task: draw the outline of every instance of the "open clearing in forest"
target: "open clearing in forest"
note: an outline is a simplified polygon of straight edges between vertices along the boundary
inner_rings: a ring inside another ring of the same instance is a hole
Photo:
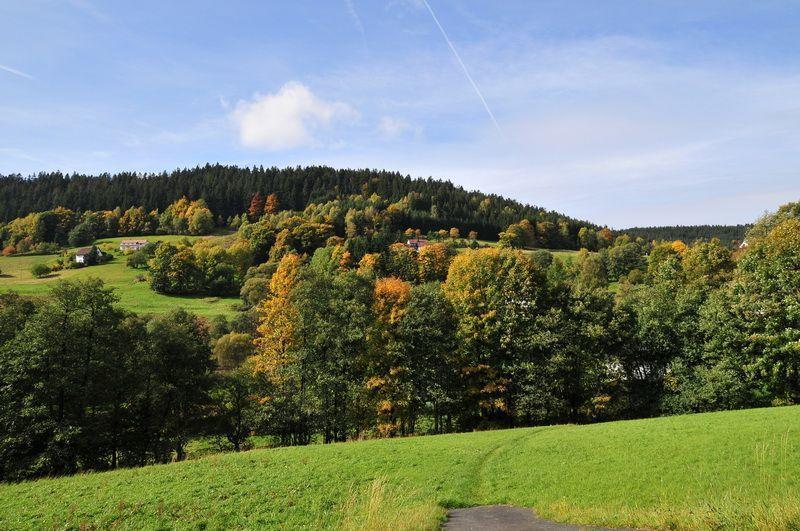
[[[146,239],[150,241],[177,242],[182,241],[187,236],[167,235],[155,235],[151,236],[103,238],[95,242],[102,250],[113,253],[113,259],[108,263],[76,269],[67,269],[54,272],[46,278],[36,279],[29,270],[36,263],[53,264],[58,255],[33,255],[0,257],[0,292],[13,290],[21,294],[37,296],[46,294],[54,282],[60,279],[84,279],[90,277],[96,277],[102,279],[108,287],[112,287],[119,298],[121,307],[142,314],[155,314],[164,313],[174,308],[181,307],[196,314],[208,317],[220,314],[228,316],[234,315],[233,305],[242,301],[237,297],[174,296],[159,294],[150,289],[148,282],[140,280],[147,277],[146,271],[126,267],[125,256],[118,250],[120,241],[128,239]],[[220,239],[228,236],[209,236],[208,238]],[[191,241],[198,237],[189,237]]]
[[[558,258],[565,262],[570,262],[576,257],[579,251],[566,249],[546,249],[542,248],[541,250],[549,251],[553,256]],[[499,246],[498,241],[481,240],[477,240],[478,244],[482,246],[495,247]],[[529,256],[539,249],[535,249],[527,248],[521,251]],[[468,247],[463,247],[458,249],[459,253],[469,249]]]

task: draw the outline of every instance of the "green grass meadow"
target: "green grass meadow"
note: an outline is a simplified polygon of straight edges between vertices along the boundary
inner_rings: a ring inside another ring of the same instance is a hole
[[[558,258],[565,262],[570,262],[578,255],[578,251],[574,250],[554,249],[540,249],[550,252],[553,256]],[[481,240],[477,240],[478,244],[483,247],[487,246],[490,247],[496,247],[499,245],[497,241]],[[527,255],[532,255],[537,249],[526,248],[521,251]],[[463,252],[469,249],[468,247],[458,248],[458,252]]]
[[[166,312],[174,308],[181,307],[196,314],[208,317],[220,314],[230,316],[235,313],[232,305],[241,302],[237,297],[199,297],[162,295],[151,290],[147,282],[137,281],[137,277],[143,274],[146,278],[146,271],[129,268],[125,265],[125,256],[118,250],[120,241],[133,237],[117,237],[98,240],[94,243],[106,252],[113,253],[113,260],[107,263],[78,269],[67,269],[55,272],[45,278],[37,279],[30,272],[30,267],[37,263],[51,264],[56,261],[57,255],[37,255],[0,257],[0,292],[13,290],[21,294],[34,296],[45,295],[55,281],[62,279],[81,279],[91,277],[101,278],[109,287],[115,288],[121,307],[142,314],[157,314]],[[151,241],[175,242],[183,240],[186,236],[166,235],[142,237]],[[221,238],[225,236],[212,236],[212,238]]]
[[[106,528],[141,529],[164,528],[252,528],[437,529],[449,508],[500,503],[532,508],[542,517],[588,525],[682,529],[798,529],[800,518],[800,407],[781,407],[578,426],[559,426],[260,450],[236,454],[221,454],[180,463],[0,486],[0,528]]]

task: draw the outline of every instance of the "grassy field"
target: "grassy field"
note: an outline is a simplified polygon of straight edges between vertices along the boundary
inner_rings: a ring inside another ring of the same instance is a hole
[[[568,262],[574,259],[578,252],[574,250],[552,249],[542,249],[548,251],[555,256],[566,262]],[[498,247],[498,242],[485,240],[476,240],[481,246]],[[540,249],[522,249],[523,253],[530,255]],[[459,248],[458,251],[462,252],[469,249],[467,248]]]
[[[220,314],[230,316],[234,314],[232,305],[241,302],[237,297],[220,298],[216,297],[183,297],[162,295],[151,290],[148,283],[136,280],[139,275],[147,275],[145,271],[128,268],[125,264],[125,257],[117,250],[120,240],[131,238],[108,238],[94,242],[105,251],[113,249],[114,259],[108,263],[84,268],[58,271],[45,278],[37,279],[30,272],[31,266],[37,263],[51,264],[56,260],[56,255],[18,256],[0,257],[0,291],[13,290],[26,295],[45,295],[52,283],[60,279],[79,279],[93,276],[103,279],[107,286],[113,287],[120,299],[120,306],[138,313],[147,314],[163,313],[173,308],[180,307],[199,315],[211,316]],[[165,241],[172,242],[184,240],[185,236],[164,235],[145,237],[151,241]],[[210,238],[222,238],[227,236],[213,236]]]
[[[566,262],[572,261],[577,255],[579,251],[569,250],[544,249],[552,253],[556,257],[561,259]],[[535,250],[525,250],[524,252],[527,254],[532,254]]]
[[[0,529],[93,527],[150,528],[266,528],[435,529],[448,508],[501,502],[534,509],[543,517],[584,524],[657,528],[704,529],[730,528],[797,529],[800,523],[800,406],[609,423],[586,426],[561,426],[262,450],[218,455],[183,463],[0,486]]]

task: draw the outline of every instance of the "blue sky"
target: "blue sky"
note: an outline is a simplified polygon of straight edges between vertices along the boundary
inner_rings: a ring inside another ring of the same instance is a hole
[[[635,225],[747,222],[782,203],[800,198],[800,5],[796,2],[677,1],[654,2],[427,0],[451,42],[452,50],[423,0],[232,1],[0,0],[0,173],[31,173],[46,170],[93,172],[127,170],[158,171],[213,162],[286,166],[313,164],[394,169],[416,176],[446,178],[471,189],[494,192],[617,228]]]

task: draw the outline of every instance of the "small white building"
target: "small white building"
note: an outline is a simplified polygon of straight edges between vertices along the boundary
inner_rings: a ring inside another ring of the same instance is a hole
[[[137,251],[141,249],[149,243],[147,239],[138,239],[134,240],[122,240],[119,247],[120,251]]]
[[[103,253],[95,246],[91,247],[80,248],[76,250],[75,258],[75,262],[80,264],[89,265],[96,263],[99,258],[103,256]]]

